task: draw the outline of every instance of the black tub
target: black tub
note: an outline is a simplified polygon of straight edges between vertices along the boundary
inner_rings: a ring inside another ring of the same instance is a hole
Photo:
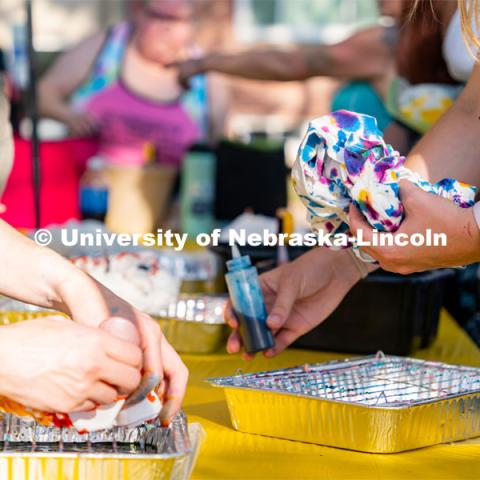
[[[293,347],[311,349],[366,354],[381,350],[387,354],[408,355],[418,348],[428,347],[436,336],[440,311],[444,303],[447,281],[454,275],[451,269],[443,269],[403,276],[381,271],[376,271],[360,282],[350,291],[337,309],[320,325],[296,341]]]

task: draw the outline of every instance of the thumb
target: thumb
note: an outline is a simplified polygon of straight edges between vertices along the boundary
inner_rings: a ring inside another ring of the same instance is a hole
[[[411,181],[403,179],[399,182],[400,194],[400,199],[404,207],[406,212],[412,209],[412,203],[419,194],[423,193],[423,191],[413,183]]]
[[[291,279],[282,279],[279,284],[279,287],[272,307],[267,319],[267,325],[272,329],[276,330],[282,327],[288,318],[298,295],[298,290],[297,283]]]

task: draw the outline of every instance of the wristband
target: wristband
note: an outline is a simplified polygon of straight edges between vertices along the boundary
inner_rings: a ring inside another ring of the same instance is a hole
[[[362,279],[368,276],[369,272],[367,264],[357,257],[357,256],[352,248],[349,248],[348,251],[349,254],[361,276]]]

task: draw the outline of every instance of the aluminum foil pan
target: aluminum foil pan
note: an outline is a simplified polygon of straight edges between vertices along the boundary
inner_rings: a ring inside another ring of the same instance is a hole
[[[165,479],[184,480],[190,477],[204,433],[199,423],[187,426],[185,415],[181,413],[175,418],[170,427],[164,429],[158,425],[146,425],[133,429],[118,429],[87,435],[80,435],[69,429],[46,428],[37,426],[32,422],[6,415],[3,416],[0,436],[3,440],[0,444],[0,478],[7,480],[112,480],[123,479],[148,480]]]
[[[19,321],[28,320],[54,314],[59,315],[64,315],[61,313],[52,311],[9,298],[0,296],[0,325],[6,325],[11,323],[15,323]]]
[[[228,330],[223,315],[224,308],[227,301],[226,296],[190,295],[181,295],[177,301],[172,303],[166,308],[160,311],[158,315],[151,315],[159,322],[165,336],[176,350],[181,353],[192,353],[205,354],[217,351],[225,345]],[[26,320],[30,320],[48,315],[65,315],[59,312],[48,310],[21,302],[9,299],[0,299],[0,326]]]
[[[378,356],[303,366],[267,372],[209,379],[212,385],[224,389],[233,425],[239,431],[373,453],[391,453],[480,436],[480,369],[391,356]]]
[[[212,296],[199,295],[195,296],[181,296],[179,300],[159,314],[154,316],[159,322],[163,332],[168,340],[177,351],[183,353],[194,353],[203,354],[215,352],[225,344],[227,329],[223,314],[227,298],[223,296]]]

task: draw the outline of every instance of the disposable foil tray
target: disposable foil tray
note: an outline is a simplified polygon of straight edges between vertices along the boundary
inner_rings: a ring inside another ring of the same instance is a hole
[[[159,322],[165,336],[176,350],[181,353],[194,353],[203,354],[215,352],[225,344],[227,330],[223,314],[227,300],[225,296],[191,295],[185,295],[158,315],[154,316]]]
[[[181,353],[190,353],[205,354],[217,351],[225,344],[228,330],[225,323],[223,313],[227,300],[226,296],[194,295],[181,295],[179,299],[171,304],[156,315],[152,315],[159,323],[165,336],[174,348]],[[0,298],[0,325],[5,325],[25,320],[30,320],[49,315],[64,315],[61,313],[44,309],[18,301]]]
[[[0,422],[0,476],[2,480],[116,480],[122,479],[151,480],[163,479],[184,480],[189,478],[193,468],[203,436],[203,430],[199,424],[187,425],[185,415],[181,412],[167,429],[157,425],[145,425],[134,428],[121,428],[85,435],[81,435],[70,429],[48,428],[37,425],[30,420],[4,414]]]
[[[392,453],[480,436],[480,369],[392,356],[380,355],[251,374],[209,379],[212,385],[224,389],[233,425],[239,431],[373,453]]]

